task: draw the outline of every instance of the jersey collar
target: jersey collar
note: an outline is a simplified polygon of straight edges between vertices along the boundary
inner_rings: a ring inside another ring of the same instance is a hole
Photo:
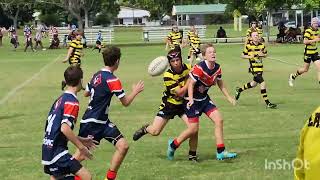
[[[102,68],[101,71],[102,71],[113,73],[111,71],[105,68]]]
[[[64,93],[70,94],[73,95],[77,100],[77,97],[73,92],[69,91],[66,90]]]

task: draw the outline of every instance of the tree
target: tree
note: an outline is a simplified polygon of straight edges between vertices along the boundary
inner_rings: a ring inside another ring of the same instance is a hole
[[[31,20],[34,9],[34,0],[0,0],[0,5],[3,11],[3,13],[7,15],[13,22],[14,27],[17,28],[18,24],[18,19],[19,17],[23,19],[21,20],[27,21]]]

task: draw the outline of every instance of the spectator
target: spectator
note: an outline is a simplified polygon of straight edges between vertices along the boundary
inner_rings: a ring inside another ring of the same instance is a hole
[[[283,43],[281,42],[283,42],[286,35],[285,31],[286,31],[287,28],[286,27],[283,22],[279,22],[278,28],[279,32],[279,34],[277,34],[277,42]]]
[[[219,38],[227,38],[227,36],[225,31],[220,25],[220,28],[218,29],[216,37]]]

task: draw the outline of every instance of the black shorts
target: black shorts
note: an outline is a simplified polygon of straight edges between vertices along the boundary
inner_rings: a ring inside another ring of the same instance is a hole
[[[79,136],[82,137],[93,137],[93,139],[99,142],[99,144],[102,139],[105,139],[114,145],[122,138],[124,137],[119,130],[116,125],[109,121],[108,120],[106,124],[102,124],[93,122],[83,123],[80,124]]]
[[[320,58],[319,53],[314,53],[316,54],[309,55],[305,55],[304,58],[304,62],[307,63],[311,63],[311,61],[314,62],[318,60],[320,60]]]
[[[15,38],[11,38],[10,43],[14,45],[17,43],[16,39]]]
[[[173,119],[177,114],[180,118],[183,114],[185,114],[184,108],[183,104],[179,105],[175,105],[167,102],[163,102],[160,106],[159,109],[159,113],[158,111],[157,116],[161,117],[168,120],[171,119]]]
[[[96,44],[97,45],[101,45],[101,41],[98,41],[97,39]]]
[[[26,45],[27,46],[32,46],[32,40],[30,39],[31,40],[27,40]]]
[[[64,176],[70,174],[76,174],[82,167],[82,166],[79,161],[75,159],[70,155],[68,155],[72,158],[70,158],[67,160],[66,161],[63,157],[63,160],[59,160],[56,162],[50,165],[45,165],[44,167],[44,171],[45,173],[53,176],[57,179],[63,179]]]
[[[263,72],[255,72],[251,73],[253,74],[253,80],[258,83],[261,84],[263,81],[264,83],[263,75],[262,77]]]

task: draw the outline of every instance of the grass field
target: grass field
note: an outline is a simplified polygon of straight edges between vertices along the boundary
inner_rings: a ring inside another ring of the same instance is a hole
[[[177,136],[185,127],[180,119],[176,118],[170,122],[159,137],[153,137],[147,136],[137,142],[132,142],[132,135],[134,131],[146,122],[152,121],[159,105],[162,91],[162,77],[151,78],[146,72],[147,66],[151,59],[165,54],[164,46],[143,46],[141,47],[123,47],[120,69],[116,74],[121,79],[126,91],[131,91],[131,85],[141,79],[145,82],[145,90],[134,102],[129,108],[122,107],[116,98],[113,99],[110,112],[111,120],[116,123],[128,140],[130,145],[130,150],[118,174],[118,180],[221,180],[292,179],[292,170],[270,170],[265,168],[265,162],[274,162],[279,159],[289,162],[295,158],[300,128],[313,110],[319,105],[318,99],[319,87],[313,66],[308,74],[298,78],[294,88],[289,88],[287,82],[288,75],[296,70],[296,67],[270,60],[264,60],[265,72],[264,77],[267,83],[269,100],[279,105],[278,109],[266,109],[258,88],[247,91],[243,93],[237,106],[231,106],[216,87],[210,89],[211,98],[217,103],[224,118],[225,143],[228,149],[239,153],[239,158],[228,161],[215,161],[215,145],[213,137],[213,125],[205,116],[201,117],[198,152],[200,159],[200,163],[192,163],[187,160],[188,143],[184,143],[178,150],[174,161],[169,161],[165,158],[168,138]],[[35,53],[29,52],[24,53],[21,47],[16,51],[12,51],[6,43],[0,50],[0,133],[0,171],[1,179],[8,180],[35,180],[50,179],[43,172],[41,163],[41,147],[46,117],[52,102],[61,94],[60,83],[63,77],[63,72],[67,65],[60,62],[66,55],[66,49],[41,51]],[[253,77],[247,73],[248,62],[239,58],[243,45],[217,45],[218,61],[222,66],[224,80],[229,90],[233,95],[235,87],[248,82]],[[95,159],[83,163],[94,175],[94,180],[103,179],[113,152],[113,146],[104,141],[94,153]],[[270,57],[278,58],[292,63],[302,64],[303,45],[269,45],[268,50]],[[97,52],[89,49],[85,51],[82,65],[85,75],[85,83],[103,65],[101,57]],[[79,116],[81,118],[86,107],[88,101],[80,92],[79,97],[81,108]],[[78,132],[79,124],[74,131]],[[72,153],[74,149],[70,144]]]

